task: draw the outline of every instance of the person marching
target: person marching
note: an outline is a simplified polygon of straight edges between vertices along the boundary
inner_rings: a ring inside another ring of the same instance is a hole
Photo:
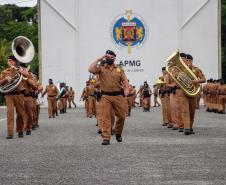
[[[39,82],[38,77],[35,73],[33,76],[33,77],[37,84],[38,88],[39,89],[35,91],[34,94],[34,104],[36,105],[35,110],[37,110],[33,113],[35,114],[34,117],[34,122],[33,120],[34,125],[33,128],[38,128],[39,126],[38,121],[39,123],[40,108],[41,102],[38,97],[41,96],[42,90],[43,92],[43,87],[41,83]]]
[[[100,99],[104,111],[102,111],[102,125],[101,123],[102,131],[102,136],[103,140],[102,145],[109,145],[111,137],[111,114],[113,109],[117,117],[117,121],[114,130],[116,137],[117,142],[122,142],[122,134],[127,111],[126,108],[125,101],[123,95],[123,86],[124,88],[124,94],[126,97],[129,93],[129,87],[128,80],[122,68],[117,67],[114,63],[116,55],[113,51],[107,50],[104,56],[95,60],[89,67],[89,72],[95,74],[99,74],[100,83],[100,87],[102,95],[101,100]],[[107,65],[98,67],[97,64],[105,59],[106,61]]]
[[[7,109],[7,130],[8,134],[7,139],[12,139],[14,134],[14,107],[16,108],[16,112],[17,116],[16,117],[16,128],[18,135],[19,139],[23,137],[24,122],[25,111],[24,104],[24,93],[25,87],[24,89],[23,83],[20,83],[14,90],[3,95],[6,103]],[[11,54],[8,58],[8,62],[7,63],[9,67],[7,69],[3,70],[0,76],[0,85],[2,85],[6,84],[12,80],[16,75],[17,73],[21,74],[24,78],[28,78],[29,74],[27,70],[19,67],[19,63],[17,59],[12,55]]]
[[[37,90],[38,90],[38,86],[36,82],[33,77],[33,75],[29,70],[29,76],[24,80],[22,82],[25,89],[24,90],[24,105],[25,109],[24,124],[24,130],[26,131],[26,135],[31,135],[31,130],[33,126],[34,122],[34,109],[36,108],[34,104],[33,97],[34,99],[33,92]],[[21,66],[26,67],[26,65],[25,64],[21,64]]]
[[[205,89],[207,98],[206,109],[207,112],[212,112],[213,111],[212,96],[212,89],[213,79],[211,79],[213,78],[209,79],[206,85]]]
[[[76,105],[74,101],[75,96],[75,92],[72,87],[70,87],[69,92],[69,100],[68,98],[69,107],[67,108],[71,108],[71,102],[75,107],[76,109]]]
[[[179,132],[183,132],[184,130],[184,126],[182,121],[181,114],[180,109],[181,111],[181,105],[182,107],[180,100],[180,95],[179,95],[181,90],[177,84],[176,84],[172,78],[173,77],[170,77],[169,82],[170,83],[166,84],[170,89],[170,106],[171,118],[173,129],[174,130],[178,130],[179,128]],[[185,53],[180,53],[180,57],[185,63],[187,59],[186,57],[187,57]],[[177,72],[177,70],[173,70],[171,71],[172,75],[175,75]]]
[[[57,99],[57,109],[60,110],[60,114],[66,113],[65,105],[66,103],[66,99],[67,93],[66,84],[63,82],[59,84],[59,93],[56,99]]]
[[[156,104],[159,108],[160,104],[158,101],[158,93],[159,95],[158,89],[156,85],[153,85],[153,89],[154,99],[154,107],[156,107]]]
[[[91,118],[96,114],[95,101],[95,94],[94,96],[95,91],[94,82],[91,80],[89,85],[86,89],[87,92],[86,93],[88,96],[88,117]]]
[[[150,111],[151,103],[151,95],[152,93],[150,88],[147,82],[148,81],[145,81],[143,87],[142,93],[143,97],[143,104],[142,102],[143,106],[143,110],[144,112],[148,112]]]
[[[223,80],[221,80],[220,85],[218,88],[218,93],[217,91],[219,98],[219,113],[221,114],[225,114],[225,110],[226,98],[226,85]]]
[[[182,121],[184,125],[184,134],[187,135],[194,134],[193,127],[194,120],[196,108],[196,96],[194,97],[189,97],[182,91],[181,90],[180,97],[180,102],[182,106],[180,106],[181,110],[181,113]],[[186,57],[187,59],[188,60],[184,61],[186,65],[190,68],[197,78],[198,79],[192,80],[192,82],[195,85],[203,83],[205,83],[206,80],[204,75],[201,70],[197,67],[193,65],[193,57],[190,55],[188,53]]]
[[[49,79],[49,85],[47,85],[42,95],[43,98],[46,93],[47,93],[48,107],[48,114],[50,119],[51,117],[55,118],[55,116],[57,109],[57,103],[56,96],[57,96],[59,92],[56,86],[56,85],[53,84],[53,80],[51,79]]]
[[[89,113],[88,100],[88,90],[87,89],[90,83],[89,81],[86,81],[86,86],[83,90],[82,94],[80,98],[80,102],[81,100],[86,102],[85,103],[86,116],[89,117]]]
[[[98,126],[98,134],[101,134],[102,133],[101,124],[101,115],[102,109],[101,111],[102,107],[100,102],[101,96],[101,92],[99,84],[97,84],[99,85],[95,84],[95,89],[96,87],[95,91],[95,95],[96,105],[95,104],[96,110],[96,118],[97,122],[96,126]]]
[[[137,87],[133,86],[133,98],[132,96],[133,102],[132,103],[132,107],[136,107],[136,104],[138,104],[136,101],[136,95],[137,93],[136,88]]]
[[[166,67],[162,67],[162,76],[159,77],[159,79],[164,83],[162,84],[159,90],[159,95],[161,100],[162,108],[162,112],[163,122],[162,126],[167,126],[168,124],[168,128],[172,128],[174,126],[171,123],[171,119],[170,102],[170,88],[165,85],[169,83],[170,76],[166,73]]]
[[[139,93],[139,107],[143,107],[143,89],[144,89],[143,85],[141,85],[136,95],[137,97]]]
[[[65,93],[62,97],[63,101],[63,113],[67,113],[67,103],[69,100],[69,88],[70,87],[66,86],[66,84],[64,85],[65,87]]]
[[[169,88],[170,88],[170,93],[169,97],[170,107],[171,119],[172,127],[170,124],[169,128],[173,127],[173,130],[178,130],[179,128],[179,124],[180,110],[179,105],[180,105],[178,93],[178,87],[172,79],[170,77],[169,83],[165,85]],[[180,126],[181,130],[183,129],[183,126]]]
[[[129,92],[128,96],[125,97],[126,99],[128,109],[127,114],[127,116],[130,116],[131,115],[131,111],[133,103],[134,90],[132,86],[133,85],[129,85]]]

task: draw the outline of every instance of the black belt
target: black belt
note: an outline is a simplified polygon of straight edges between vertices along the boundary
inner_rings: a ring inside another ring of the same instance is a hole
[[[180,89],[180,87],[176,86],[172,87],[170,88],[172,89]]]
[[[32,95],[28,94],[24,94],[24,97],[34,97]]]
[[[49,95],[48,97],[55,97],[57,95],[53,95],[51,96]]]
[[[123,92],[121,91],[110,92],[106,92],[102,91],[101,93],[102,95],[115,96],[123,95]]]
[[[132,94],[130,94],[125,97],[130,97],[134,95]]]
[[[24,93],[24,97],[31,97],[35,98],[36,96],[34,92],[29,92],[31,93],[26,93],[28,94]]]
[[[24,91],[18,91],[14,92],[15,91],[4,94],[6,95],[17,95],[24,94]]]

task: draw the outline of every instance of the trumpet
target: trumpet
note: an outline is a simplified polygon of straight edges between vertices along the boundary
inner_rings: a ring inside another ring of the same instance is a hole
[[[155,85],[160,88],[161,87],[166,84],[165,83],[165,82],[158,78],[155,82]]]

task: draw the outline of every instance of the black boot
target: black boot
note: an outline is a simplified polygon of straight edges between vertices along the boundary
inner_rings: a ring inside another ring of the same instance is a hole
[[[103,140],[102,145],[110,145],[110,141],[108,140]]]
[[[183,128],[179,128],[179,132],[184,132],[184,129]]]
[[[116,138],[117,142],[122,142],[122,138],[121,135],[117,134],[116,133]]]
[[[178,130],[178,127],[173,127],[173,130]]]
[[[23,138],[24,136],[23,132],[18,132],[18,136],[19,138]]]
[[[173,125],[170,123],[169,123],[167,128],[173,128]]]
[[[195,133],[191,127],[190,132],[190,134],[195,134]]]
[[[34,125],[32,125],[32,130],[36,130],[36,126]]]
[[[26,133],[26,135],[31,135],[31,130],[27,130]]]
[[[190,135],[191,134],[190,129],[185,129],[184,132],[185,135]]]
[[[102,133],[101,129],[98,129],[98,134],[102,134]]]
[[[13,139],[13,135],[9,135],[5,138],[8,139]]]

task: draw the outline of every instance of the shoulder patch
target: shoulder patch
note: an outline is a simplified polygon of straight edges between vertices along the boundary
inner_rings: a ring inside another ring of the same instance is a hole
[[[115,70],[119,73],[122,71],[120,70],[122,69],[118,68]]]

